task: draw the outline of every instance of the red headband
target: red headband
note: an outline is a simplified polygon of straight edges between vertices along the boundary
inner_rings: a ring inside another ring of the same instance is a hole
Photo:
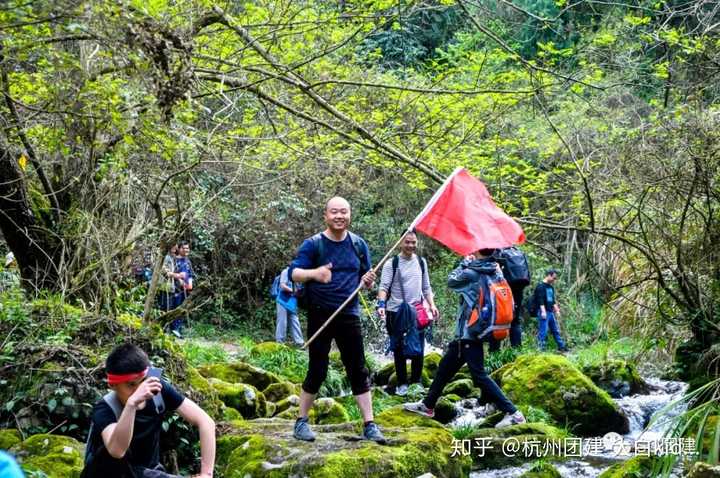
[[[107,380],[109,385],[114,385],[131,381],[139,378],[143,378],[148,373],[149,369],[147,366],[143,371],[134,373],[124,374],[115,374],[107,373]]]

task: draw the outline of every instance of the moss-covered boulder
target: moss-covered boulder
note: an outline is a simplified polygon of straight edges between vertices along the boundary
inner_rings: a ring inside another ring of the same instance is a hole
[[[15,446],[10,450],[17,458],[22,468],[28,475],[42,473],[49,478],[79,478],[81,472],[84,465],[84,448],[82,444],[72,438],[58,435],[41,434],[32,436]]]
[[[331,424],[344,423],[350,421],[350,418],[346,409],[340,404],[332,398],[321,398],[316,400],[314,404],[315,416],[315,423],[320,424]]]
[[[13,429],[0,429],[0,450],[8,450],[14,446],[22,441],[22,437],[21,433],[17,430]]]
[[[596,385],[610,394],[611,397],[618,398],[632,394],[647,393],[649,388],[646,382],[642,379],[634,366],[623,360],[616,360],[606,360],[599,364],[587,365],[582,370]]]
[[[460,413],[456,405],[445,397],[441,397],[437,402],[434,410],[435,414],[434,419],[441,423],[446,424],[450,422],[457,417]]]
[[[720,465],[712,465],[707,463],[701,462],[697,462],[692,465],[685,478],[720,478]]]
[[[373,383],[378,386],[384,386],[388,384],[391,375],[393,375],[395,371],[394,363],[390,362],[382,367],[377,371],[373,375]]]
[[[218,456],[219,472],[226,478],[238,478],[262,476],[284,477],[301,476],[324,478],[358,478],[362,477],[413,478],[428,472],[440,478],[468,476],[470,461],[468,457],[451,457],[449,452],[453,439],[449,432],[441,428],[384,428],[383,432],[388,440],[387,446],[357,439],[362,425],[358,422],[333,425],[317,425],[313,427],[317,437],[316,441],[311,443],[299,441],[292,438],[293,422],[284,420],[266,419],[240,423],[222,430],[218,442]]]
[[[247,419],[267,417],[267,404],[264,395],[251,385],[240,383],[229,383],[219,379],[211,378],[209,381],[211,385],[217,392],[220,398],[225,405],[233,408],[239,411],[242,416]]]
[[[635,456],[624,462],[612,466],[600,474],[597,478],[626,478],[647,477],[651,476],[652,471],[658,460],[658,457],[644,456]]]
[[[428,376],[432,381],[439,367],[440,362],[442,357],[438,352],[432,352],[424,356],[423,367]]]
[[[202,366],[198,370],[202,376],[221,380],[230,383],[242,383],[250,385],[259,390],[264,390],[273,383],[277,383],[282,381],[277,375],[244,362],[232,362],[228,363],[219,363]]]
[[[351,420],[346,409],[340,404],[332,398],[320,398],[314,401],[313,407],[308,414],[309,422],[313,424],[317,424],[322,425],[344,423]],[[298,415],[299,407],[295,406],[291,406],[286,409],[277,415],[278,418],[292,420],[296,419]]]
[[[439,422],[433,419],[429,418],[404,410],[401,405],[397,405],[386,410],[375,416],[375,422],[379,425],[385,427],[407,428],[414,427],[439,428],[443,428]]]
[[[282,382],[274,383],[270,385],[262,391],[265,396],[266,400],[273,402],[278,402],[285,398],[289,397],[291,395],[299,395],[300,391],[300,387],[288,381],[284,381]]]
[[[275,416],[293,407],[299,407],[299,395],[290,395],[290,396],[276,403]]]
[[[459,379],[461,380],[456,380],[448,384],[444,389],[443,394],[453,394],[458,395],[465,398],[471,396],[474,390],[474,385],[472,379]]]
[[[474,431],[470,437],[471,443],[482,445],[482,450],[473,450],[472,457],[475,468],[492,469],[523,465],[530,460],[545,457],[555,457],[559,459],[563,457],[561,448],[562,442],[567,435],[564,431],[543,423],[527,423],[498,429],[493,427],[485,428],[480,428]],[[519,446],[516,452],[506,452],[511,448],[503,449],[504,444],[509,447],[508,440]],[[525,443],[536,443],[538,447],[523,449]],[[544,447],[550,452],[546,456]]]
[[[560,472],[551,464],[546,462],[542,462],[534,465],[526,472],[519,477],[521,478],[562,478]]]
[[[387,387],[390,389],[394,389],[397,385],[397,377],[394,371],[393,371],[388,380]],[[432,381],[428,376],[424,369],[421,375],[421,384],[425,387],[429,387]],[[407,376],[409,379],[411,373],[410,369],[410,365],[408,362],[407,369]]]
[[[513,362],[502,367],[491,375],[499,383],[506,394],[516,405],[529,405],[546,410],[557,423],[568,424],[572,432],[581,436],[599,436],[612,431],[623,434],[628,432],[629,421],[606,392],[597,387],[594,383],[563,356],[551,354],[522,355]]]
[[[443,397],[447,400],[452,403],[456,403],[459,402],[463,400],[463,398],[458,395],[454,394],[444,394]]]

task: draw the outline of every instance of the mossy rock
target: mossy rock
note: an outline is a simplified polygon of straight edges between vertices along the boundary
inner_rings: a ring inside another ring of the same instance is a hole
[[[553,465],[549,463],[544,462],[542,463],[538,463],[534,465],[526,472],[519,477],[521,478],[563,478],[559,472]]]
[[[471,396],[474,390],[474,385],[472,379],[459,379],[461,380],[456,380],[448,384],[444,389],[443,393],[450,394],[454,394],[466,398]]]
[[[386,428],[382,430],[388,439],[388,445],[380,445],[369,441],[347,439],[360,433],[361,426],[359,422],[334,425],[320,425],[312,427],[318,438],[312,443],[299,441],[292,438],[293,422],[284,420],[267,419],[241,423],[239,428],[221,430],[218,442],[218,456],[219,472],[226,478],[240,478],[262,476],[282,477],[299,476],[326,478],[359,478],[363,477],[398,478],[414,478],[428,472],[440,478],[466,477],[470,467],[469,457],[451,457],[449,452],[453,438],[448,431],[441,428]]]
[[[217,393],[206,378],[202,376],[196,368],[188,366],[186,370],[186,382],[190,389],[185,391],[188,395],[194,398],[199,398],[197,401],[206,412],[211,416],[216,419],[224,416],[225,407],[223,403],[218,397]]]
[[[298,395],[290,395],[290,396],[276,403],[275,416],[279,414],[290,408],[299,406],[299,400],[300,400]]]
[[[455,403],[459,402],[463,400],[463,398],[458,395],[454,394],[446,394],[441,398],[444,398],[450,402]]]
[[[207,378],[215,378],[230,383],[242,383],[250,385],[259,390],[264,390],[272,384],[283,381],[275,374],[243,362],[231,362],[229,363],[219,363],[203,366],[197,369],[201,375]]]
[[[712,465],[707,463],[701,462],[695,462],[692,466],[687,474],[685,478],[720,478],[720,465]]]
[[[601,363],[587,366],[582,369],[583,373],[589,377],[597,386],[609,393],[612,398],[619,398],[632,394],[647,393],[649,387],[640,376],[635,367],[623,360],[606,360]]]
[[[308,415],[309,423],[314,424],[323,425],[344,423],[351,421],[346,408],[332,398],[320,398],[315,400],[313,406]],[[277,418],[291,420],[297,419],[299,407],[295,406],[287,407],[283,412],[277,414]]]
[[[16,445],[10,450],[17,458],[23,470],[28,474],[42,472],[49,478],[79,478],[81,472],[84,465],[84,448],[82,444],[70,437],[46,434],[35,435]]]
[[[8,450],[14,446],[22,441],[22,436],[19,430],[11,429],[0,429],[0,450]]]
[[[487,428],[480,428],[474,431],[470,437],[471,443],[481,443],[485,445],[484,453],[473,451],[472,456],[475,467],[485,469],[494,469],[521,465],[534,458],[540,458],[540,456],[530,456],[522,450],[515,454],[503,452],[503,444],[507,439],[512,438],[521,444],[525,442],[539,442],[539,454],[544,454],[543,448],[547,442],[549,451],[553,449],[550,445],[560,443],[567,435],[564,431],[543,423],[525,423],[498,429],[494,428],[494,424]],[[564,458],[558,454],[557,459]],[[550,454],[546,456],[554,456]]]
[[[243,418],[239,411],[234,408],[226,406],[223,406],[222,411],[222,420],[225,421],[243,420]]]
[[[401,405],[397,405],[386,410],[375,416],[375,422],[380,426],[404,428],[417,427],[439,428],[443,428],[441,424],[436,420],[429,418],[404,410]]]
[[[393,371],[389,378],[387,385],[388,389],[394,389],[397,385],[397,378],[395,372]],[[432,382],[424,369],[421,374],[421,384],[425,387],[429,387]],[[409,362],[406,367],[407,374],[408,380],[410,377],[410,372],[411,374],[410,366]]]
[[[391,375],[393,375],[395,371],[394,363],[390,362],[382,367],[376,372],[373,375],[373,381],[374,385],[380,386],[384,386],[388,384]]]
[[[435,413],[434,419],[441,423],[446,424],[450,422],[457,417],[460,413],[455,404],[449,400],[445,397],[441,397],[437,402],[434,409]]]
[[[429,378],[433,379],[439,367],[439,364],[442,358],[442,355],[436,352],[432,352],[424,356],[423,367]]]
[[[551,354],[522,355],[513,362],[498,369],[492,376],[508,397],[517,405],[528,405],[546,410],[556,423],[568,424],[572,432],[581,436],[600,436],[612,431],[622,434],[627,433],[629,428],[629,421],[606,392],[597,387],[594,383],[563,356]]]
[[[287,381],[275,383],[270,385],[262,391],[267,401],[274,402],[278,402],[291,395],[299,395],[300,391],[299,386]]]
[[[658,457],[640,456],[635,456],[624,462],[612,466],[600,474],[597,478],[632,478],[647,477],[651,476],[653,468],[658,461]]]
[[[315,423],[320,424],[331,424],[344,423],[350,421],[350,420],[347,410],[340,404],[332,398],[321,398],[316,400],[313,407],[316,415],[315,419]]]
[[[242,383],[229,383],[212,377],[209,381],[211,385],[218,393],[220,400],[227,406],[238,410],[243,417],[247,419],[267,417],[267,404],[264,395],[251,385]]]

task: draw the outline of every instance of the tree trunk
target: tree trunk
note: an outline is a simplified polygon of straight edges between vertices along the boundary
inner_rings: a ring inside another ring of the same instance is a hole
[[[23,281],[23,286],[30,291],[44,288],[54,290],[58,289],[60,284],[59,278],[58,259],[61,249],[52,232],[43,226],[32,209],[29,201],[25,177],[19,169],[12,154],[5,144],[0,143],[0,230],[10,249],[14,253]]]

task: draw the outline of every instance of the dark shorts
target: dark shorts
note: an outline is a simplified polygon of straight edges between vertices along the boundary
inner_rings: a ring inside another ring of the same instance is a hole
[[[302,386],[304,391],[311,394],[316,394],[319,390],[327,375],[329,364],[329,357],[332,341],[335,340],[354,395],[360,395],[370,390],[371,385],[369,372],[365,364],[364,347],[360,320],[357,315],[339,314],[309,346],[309,365],[307,374]],[[312,336],[334,312],[310,306],[308,313],[308,338]]]

